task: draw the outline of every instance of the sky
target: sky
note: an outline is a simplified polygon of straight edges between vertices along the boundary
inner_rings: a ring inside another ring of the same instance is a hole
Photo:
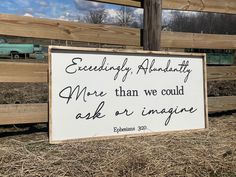
[[[24,16],[28,16],[41,18],[56,19],[72,21],[77,21],[79,17],[83,17],[85,15],[91,10],[97,9],[99,8],[103,8],[107,9],[108,17],[113,17],[116,15],[116,11],[120,8],[120,6],[94,2],[82,0],[0,0],[1,1],[0,6],[0,13],[10,14],[14,14]],[[139,15],[143,13],[143,9],[135,8],[134,10],[134,14],[138,16]]]

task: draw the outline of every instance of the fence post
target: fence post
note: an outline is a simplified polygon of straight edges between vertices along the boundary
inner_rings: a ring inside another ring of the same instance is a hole
[[[144,22],[143,41],[143,46],[144,50],[160,50],[160,45],[161,39],[160,41],[161,35],[162,9],[162,0],[145,0],[143,1],[144,13]]]

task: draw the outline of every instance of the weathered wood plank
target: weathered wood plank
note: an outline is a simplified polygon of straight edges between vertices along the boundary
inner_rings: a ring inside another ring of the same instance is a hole
[[[209,81],[226,80],[236,80],[236,66],[220,66],[222,67],[216,66],[211,66],[207,67],[207,80]]]
[[[48,104],[46,103],[42,103],[38,104],[12,104],[0,105],[0,125],[15,124],[36,123],[44,123],[48,122]],[[226,97],[209,97],[208,100],[208,107],[209,113],[226,111],[235,110],[236,110],[236,96],[228,96]]]
[[[166,31],[162,31],[161,40],[161,47],[164,48],[197,48],[216,49],[236,49],[236,35],[223,35],[209,34],[193,33],[173,32]]]
[[[226,96],[222,97],[208,97],[208,111],[209,113],[218,112],[234,110],[236,110],[236,96]]]
[[[98,25],[90,24],[75,22],[71,22],[56,20],[43,19],[28,17],[17,16],[15,15],[0,14],[0,35],[16,36],[49,39],[57,39],[64,40],[79,41],[101,43],[113,44],[126,45],[132,45],[130,46],[136,45],[140,46],[140,29],[129,28],[107,25]]]
[[[111,4],[122,5],[136,7],[142,7],[142,5],[141,0],[88,0],[91,1],[95,1],[105,3],[109,3]]]
[[[157,51],[160,50],[161,36],[162,18],[162,0],[146,0],[142,3],[144,3],[144,21],[143,40],[143,49],[146,50],[153,50]]]
[[[25,63],[17,62],[19,63],[7,62],[0,62],[0,82],[22,82],[43,83],[47,83],[48,81],[48,64],[44,63]],[[236,66],[210,66],[208,67],[207,68],[207,77],[208,81],[225,80],[236,80]]]
[[[13,124],[36,123],[48,122],[48,104],[44,103],[46,104],[41,103],[43,104],[12,104],[0,105],[0,125]]]
[[[53,20],[40,19],[28,17],[21,17],[13,15],[0,15],[0,35],[16,36],[37,38],[54,39],[81,41],[100,43],[115,44],[122,45],[137,46],[141,46],[140,38],[141,34],[139,29],[118,27],[116,26],[102,25],[86,24]],[[205,34],[193,33],[171,32],[163,31],[161,35],[161,48],[200,48],[223,49],[236,49],[236,35],[223,35]]]
[[[236,1],[234,0],[187,0],[163,0],[163,6],[162,4],[163,9],[171,9],[178,10],[193,11],[212,12],[221,13],[236,14]],[[137,8],[143,7],[141,1],[142,0],[90,0],[93,1],[102,2],[106,3],[117,4],[135,7],[139,7]]]
[[[19,63],[9,62],[0,62],[0,82],[33,82],[37,83],[38,82],[42,82],[47,83],[48,81],[48,64],[44,63],[23,63],[17,62]]]
[[[236,14],[236,1],[234,0],[163,0],[163,8],[168,9],[182,10],[195,11],[210,12],[223,13]]]

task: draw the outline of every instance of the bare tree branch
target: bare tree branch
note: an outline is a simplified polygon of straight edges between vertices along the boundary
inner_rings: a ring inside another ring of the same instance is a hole
[[[117,11],[117,18],[116,16],[117,21],[120,26],[130,26],[134,21],[134,17],[133,10],[130,8],[123,6]]]
[[[96,10],[93,10],[89,11],[89,13],[84,17],[84,21],[88,23],[101,24],[105,22],[103,21],[105,21],[107,17],[107,13],[105,9],[100,9]]]
[[[172,13],[172,19],[169,23],[168,26],[172,31],[185,32],[201,33],[216,34],[230,34],[235,35],[236,33],[236,15],[221,14],[211,13],[205,13],[189,14],[181,12],[175,11],[173,12]]]

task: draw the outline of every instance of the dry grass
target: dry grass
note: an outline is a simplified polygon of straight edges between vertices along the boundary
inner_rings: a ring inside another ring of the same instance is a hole
[[[38,83],[0,83],[0,104],[14,104],[33,103],[44,103],[48,102],[48,84]]]
[[[47,84],[37,83],[0,83],[0,104],[13,104],[18,103],[16,104],[22,103],[20,104],[27,103],[47,103],[48,101],[48,86]],[[236,81],[214,81],[212,82],[208,82],[208,95],[211,96],[227,96],[236,95]]]
[[[39,132],[26,135],[22,133],[29,131],[28,127],[20,128],[11,128],[9,132],[18,131],[24,132],[17,135],[11,136],[7,136],[0,138],[0,176],[34,176],[79,176],[83,177],[92,176],[127,176],[131,177],[148,176],[188,176],[207,177],[207,176],[218,177],[227,176],[236,177],[236,116],[231,115],[218,118],[210,119],[210,131],[201,132],[165,134],[148,137],[132,138],[81,143],[77,143],[58,145],[49,145],[47,132]],[[0,127],[1,131],[0,135],[9,130],[9,127]]]

